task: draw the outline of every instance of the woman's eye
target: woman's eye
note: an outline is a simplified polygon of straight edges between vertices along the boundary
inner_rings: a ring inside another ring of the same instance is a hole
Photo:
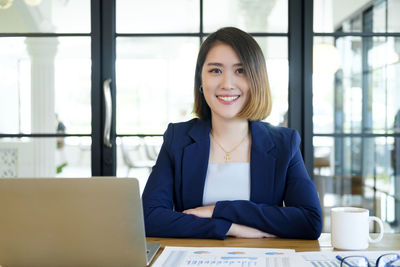
[[[212,69],[208,72],[215,73],[221,73],[223,72],[219,69],[215,68],[216,69]]]
[[[240,68],[235,71],[240,74],[244,74],[245,72],[246,71],[242,68]]]

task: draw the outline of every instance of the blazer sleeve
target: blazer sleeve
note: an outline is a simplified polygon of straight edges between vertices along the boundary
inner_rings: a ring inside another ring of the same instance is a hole
[[[321,208],[315,185],[309,177],[302,158],[299,147],[300,138],[297,132],[293,131],[291,142],[292,151],[286,174],[285,192],[283,201],[286,206],[276,206],[251,202],[243,200],[233,201],[217,201],[212,218],[226,219],[234,223],[246,225],[280,237],[289,238],[316,239],[320,236],[322,229],[322,215]]]
[[[174,210],[174,201],[177,197],[174,195],[175,167],[173,154],[171,151],[171,145],[174,133],[174,125],[170,124],[164,136],[164,142],[161,148],[157,161],[147,182],[142,197],[146,236],[165,237],[207,238],[220,239],[224,239],[232,223],[227,220],[220,218],[201,218]]]

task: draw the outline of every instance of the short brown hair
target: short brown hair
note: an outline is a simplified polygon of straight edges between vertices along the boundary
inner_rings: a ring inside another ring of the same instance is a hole
[[[211,111],[200,89],[202,82],[201,78],[203,65],[207,55],[210,50],[216,43],[221,42],[230,45],[237,53],[242,63],[250,84],[250,89],[248,101],[241,112],[236,116],[242,118],[246,118],[253,121],[258,120],[263,120],[270,114],[272,105],[271,96],[267,73],[265,60],[261,48],[251,35],[241,30],[233,27],[224,27],[208,36],[201,46],[198,55],[195,73],[194,96],[194,106],[193,111],[201,120],[211,119]]]

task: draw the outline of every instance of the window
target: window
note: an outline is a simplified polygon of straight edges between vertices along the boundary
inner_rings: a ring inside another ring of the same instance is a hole
[[[399,200],[400,184],[399,151],[400,89],[400,65],[399,58],[400,52],[399,25],[398,20],[393,19],[395,10],[400,11],[400,2],[387,0],[375,1],[354,1],[348,2],[320,0],[315,2],[314,33],[313,107],[314,178],[319,187],[325,212],[325,227],[329,231],[329,208],[335,206],[359,206],[369,209],[371,213],[382,218],[392,231],[398,231],[400,219],[400,205]]]
[[[43,1],[34,6],[30,1],[2,1],[0,11],[0,132],[4,138],[0,138],[0,177],[43,177],[66,176],[90,176],[91,124],[91,40],[90,1],[54,1]]]

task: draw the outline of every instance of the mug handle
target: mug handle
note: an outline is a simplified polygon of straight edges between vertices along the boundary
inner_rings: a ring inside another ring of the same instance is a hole
[[[376,243],[380,241],[383,237],[384,232],[383,223],[381,219],[375,216],[370,216],[369,218],[369,222],[374,221],[376,221],[379,225],[380,230],[379,231],[379,236],[373,240],[370,236],[369,234],[368,238],[370,243]]]

